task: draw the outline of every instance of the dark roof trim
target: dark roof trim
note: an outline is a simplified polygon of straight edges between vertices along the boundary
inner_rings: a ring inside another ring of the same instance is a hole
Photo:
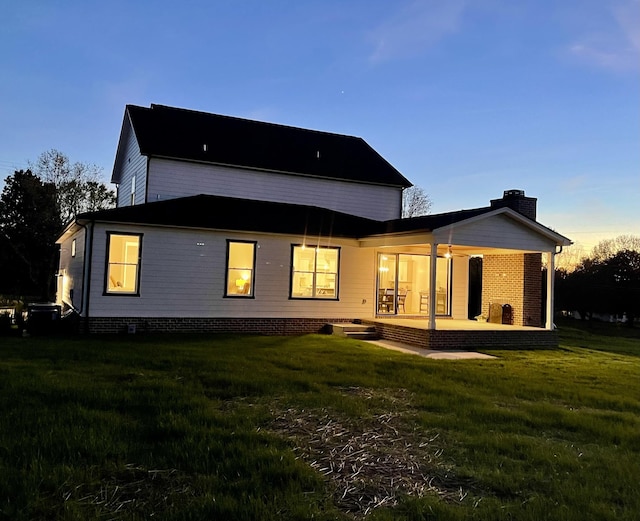
[[[208,113],[153,104],[148,108],[127,104],[123,126],[129,118],[142,154],[151,157],[158,157],[266,171],[289,173],[331,179],[405,187],[413,185],[368,144],[362,138]],[[120,143],[114,166],[114,180],[119,164]],[[121,141],[125,135],[121,132]]]

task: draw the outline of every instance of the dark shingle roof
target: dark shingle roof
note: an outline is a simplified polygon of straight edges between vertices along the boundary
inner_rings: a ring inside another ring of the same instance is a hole
[[[142,155],[163,157],[280,172],[294,173],[318,177],[409,187],[411,183],[361,138],[195,111],[152,104],[150,108],[131,105],[126,106]]]
[[[207,195],[193,196],[85,213],[78,216],[78,220],[141,224],[236,231],[351,238],[356,239],[379,234],[429,231],[493,211],[490,207],[387,221],[377,221],[319,207]]]
[[[86,220],[181,227],[285,234],[344,237],[354,238],[376,231],[380,222],[327,209],[309,206],[208,195],[193,196],[80,214],[77,220]]]
[[[114,223],[151,225],[233,231],[299,235],[313,237],[334,237],[358,239],[385,234],[420,232],[431,232],[443,227],[496,211],[495,207],[485,207],[411,218],[386,221],[378,221],[318,207],[207,195],[199,195],[79,214],[76,220],[81,222],[97,221]],[[562,240],[559,244],[571,244],[570,240],[532,220],[533,224]]]
[[[463,210],[445,213],[408,218],[390,220],[383,223],[383,233],[398,233],[416,231],[431,231],[493,211],[495,209],[488,207],[482,207],[480,208]]]

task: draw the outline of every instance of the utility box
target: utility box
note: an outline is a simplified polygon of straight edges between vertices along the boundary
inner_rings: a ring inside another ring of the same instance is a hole
[[[46,334],[51,333],[57,330],[59,326],[61,318],[61,306],[54,303],[34,303],[28,305],[27,320],[27,329],[30,334]]]

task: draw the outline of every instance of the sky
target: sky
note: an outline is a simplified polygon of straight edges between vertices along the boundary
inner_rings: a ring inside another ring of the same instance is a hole
[[[0,180],[27,166],[46,150],[57,149],[75,161],[98,165],[109,183],[125,106],[160,104],[362,137],[409,180],[426,191],[433,202],[432,213],[485,206],[508,189],[523,189],[527,196],[538,198],[538,220],[588,250],[599,241],[625,234],[640,235],[640,0],[264,0],[150,1],[0,0]]]

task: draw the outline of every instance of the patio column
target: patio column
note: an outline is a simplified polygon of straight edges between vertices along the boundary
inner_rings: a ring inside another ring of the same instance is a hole
[[[547,287],[546,310],[546,322],[545,326],[547,330],[553,330],[554,306],[555,271],[555,252],[548,252],[549,259],[547,269]]]
[[[437,253],[437,243],[434,242],[430,244],[431,249],[430,256],[429,301],[429,315],[428,330],[435,330],[436,328],[435,310],[436,306],[436,283]]]

